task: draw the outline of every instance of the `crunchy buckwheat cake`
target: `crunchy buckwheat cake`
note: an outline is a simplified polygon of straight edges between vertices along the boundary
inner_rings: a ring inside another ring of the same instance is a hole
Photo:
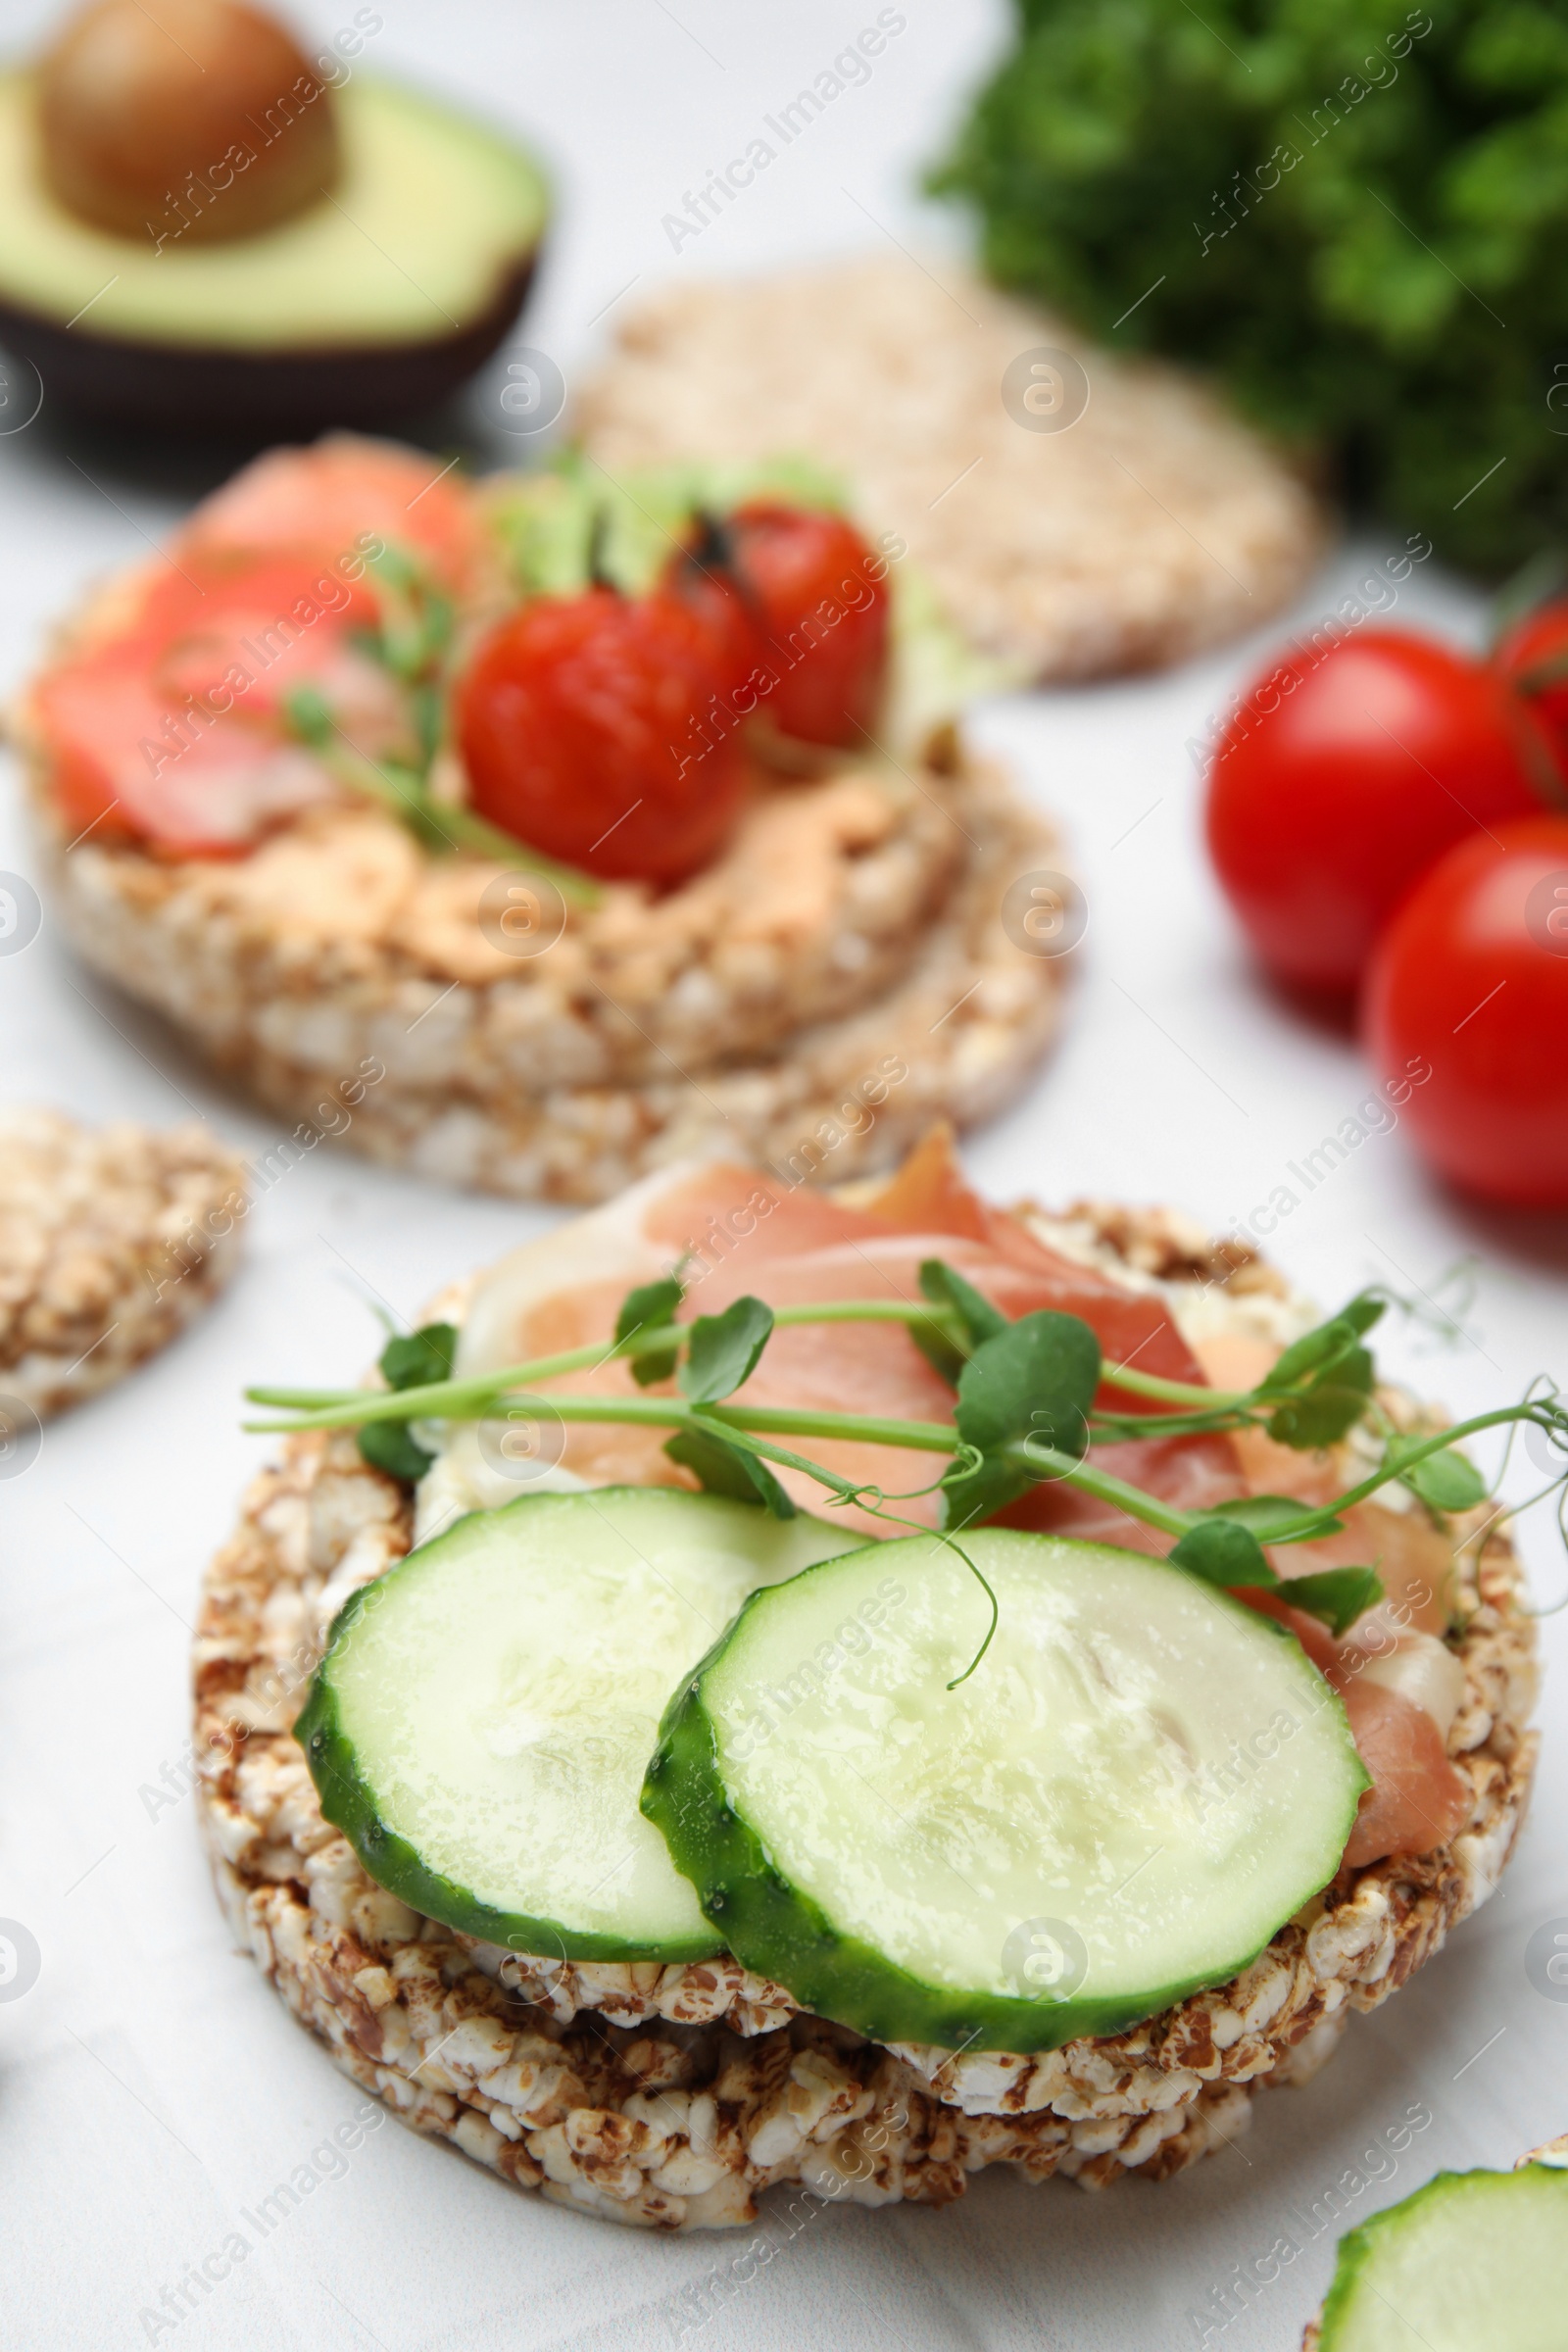
[[[473,484],[412,450],[336,435],[308,450],[268,452],[194,513],[163,558],[107,581],[70,617],[10,713],[56,904],[79,953],[269,1103],[307,1118],[347,1084],[366,1083],[344,1139],[385,1160],[506,1193],[589,1201],[693,1148],[795,1152],[884,1061],[901,1067],[894,1114],[848,1148],[842,1170],[873,1165],[934,1114],[979,1117],[1019,1085],[1055,1027],[1061,967],[1049,947],[1001,921],[1007,889],[1060,864],[1054,838],[1002,772],[965,755],[956,729],[964,701],[990,681],[898,552],[863,539],[821,466],[723,465],[617,484],[580,459]]]
[[[235,1269],[248,1186],[243,1163],[198,1122],[161,1132],[124,1121],[93,1130],[52,1109],[28,1108],[0,1113],[0,1389],[44,1418],[100,1392],[170,1342],[209,1303]]]
[[[392,818],[362,805],[312,811],[242,858],[163,859],[132,844],[69,843],[47,789],[36,796],[56,905],[83,958],[165,1013],[273,1108],[303,1118],[344,1078],[378,1064],[346,1135],[362,1150],[423,1174],[511,1195],[585,1202],[609,1197],[648,1169],[702,1150],[789,1158],[840,1117],[859,1087],[898,1068],[882,1117],[844,1137],[836,1173],[886,1165],[941,1113],[967,1124],[1005,1102],[1052,1040],[1059,1019],[1064,964],[1021,949],[1003,922],[1003,897],[1017,876],[1063,862],[1054,834],[994,766],[955,757],[918,777],[861,767],[762,791],[720,859],[664,899],[617,886],[590,912],[564,909],[562,934],[539,955],[515,956],[483,894],[507,883],[504,867],[477,858],[433,858]]]
[[[1453,1520],[1460,1631],[1451,1646],[1463,1683],[1446,1748],[1471,1789],[1468,1818],[1431,1854],[1343,1869],[1242,1974],[1124,2032],[1026,2057],[879,2044],[803,2011],[789,1993],[730,1960],[611,1965],[504,1951],[422,1917],[370,1881],[348,1841],[324,1821],[292,1726],[339,1607],[410,1546],[414,1518],[406,1492],[367,1465],[347,1433],[296,1437],[248,1494],[237,1531],[208,1571],[195,1655],[201,1817],[220,1891],[235,1935],[342,2068],[416,2129],[448,2139],[517,2185],[620,2222],[672,2230],[751,2223],[759,2193],[783,2181],[866,2203],[951,2201],[984,2166],[1006,2163],[1034,2181],[1058,2174],[1098,2188],[1133,2171],[1163,2180],[1245,2129],[1254,2088],[1301,2083],[1332,2054],[1351,2014],[1381,2004],[1494,1889],[1519,1830],[1533,1772],[1534,1638],[1508,1541],[1481,1509]],[[1311,1318],[1245,1246],[1212,1244],[1185,1218],[1087,1205],[1034,1226],[1054,1250],[1163,1300],[1194,1339],[1279,1347]],[[462,1319],[469,1294],[456,1285],[439,1310]],[[1386,1390],[1385,1407],[1415,1427],[1415,1408]]]
[[[949,619],[986,652],[1037,679],[1088,677],[1174,662],[1257,624],[1299,588],[1324,548],[1324,519],[1306,489],[1253,432],[1194,380],[1165,366],[1121,361],[1090,347],[1065,323],[1004,296],[955,266],[880,257],[738,282],[690,281],[666,285],[625,317],[613,352],[578,401],[576,420],[589,453],[610,470],[699,452],[739,459],[781,447],[808,447],[844,471],[867,527],[895,527],[938,592]],[[1003,383],[1013,365],[1040,351],[1071,354],[1087,377],[1088,405],[1064,430],[1024,429],[1030,391],[1041,416],[1076,411],[1082,393],[1054,379]]]

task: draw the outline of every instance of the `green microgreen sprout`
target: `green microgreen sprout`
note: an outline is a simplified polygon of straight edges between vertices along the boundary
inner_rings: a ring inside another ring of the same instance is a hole
[[[435,794],[431,776],[448,736],[447,711],[456,613],[451,598],[432,580],[428,567],[410,550],[386,545],[367,565],[374,577],[378,610],[376,625],[352,631],[347,642],[387,673],[398,689],[413,749],[412,757],[371,759],[353,742],[318,686],[305,683],[283,698],[283,716],[291,732],[344,788],[375,801],[399,818],[431,854],[466,850],[549,881],[567,905],[586,908],[600,904],[602,893],[589,876],[539,854],[460,803]]]
[[[743,1295],[718,1314],[680,1321],[684,1286],[675,1274],[628,1293],[612,1340],[469,1377],[454,1373],[456,1335],[444,1324],[391,1342],[380,1359],[385,1388],[334,1392],[250,1388],[250,1401],[289,1411],[291,1418],[247,1424],[266,1432],[353,1427],[366,1459],[407,1481],[419,1477],[431,1458],[408,1425],[491,1418],[517,1392],[619,1357],[647,1396],[552,1395],[549,1407],[562,1421],[667,1428],[666,1451],[705,1487],[789,1516],[799,1507],[776,1474],[781,1467],[816,1483],[828,1508],[853,1506],[896,1526],[917,1527],[890,1505],[935,1492],[942,1497],[938,1533],[969,1566],[991,1599],[992,1626],[961,1681],[976,1669],[996,1630],[996,1595],[956,1539],[1049,1480],[1071,1485],[1171,1538],[1170,1563],[1227,1591],[1264,1590],[1342,1634],[1383,1595],[1371,1563],[1282,1578],[1266,1553],[1343,1532],[1345,1512],[1397,1481],[1440,1522],[1479,1507],[1491,1490],[1457,1446],[1488,1429],[1535,1425],[1565,1457],[1561,1487],[1568,1494],[1568,1411],[1550,1388],[1441,1431],[1398,1431],[1376,1396],[1373,1358],[1363,1343],[1389,1301],[1369,1290],[1293,1344],[1252,1390],[1228,1392],[1103,1363],[1099,1339],[1082,1317],[1043,1309],[1008,1321],[945,1261],[930,1259],[920,1269],[921,1298],[837,1300],[774,1307]],[[1324,1505],[1271,1494],[1240,1496],[1201,1510],[1186,1510],[1099,1466],[1094,1444],[1258,1428],[1296,1451],[1331,1446],[1359,1424],[1381,1442],[1380,1457],[1366,1475]],[[945,1423],[737,1401],[778,1328],[855,1322],[900,1325],[956,1389],[953,1420]],[[943,1457],[939,1476],[903,1495],[848,1477],[780,1441],[827,1439]],[[1106,1396],[1147,1399],[1146,1411],[1100,1401]]]

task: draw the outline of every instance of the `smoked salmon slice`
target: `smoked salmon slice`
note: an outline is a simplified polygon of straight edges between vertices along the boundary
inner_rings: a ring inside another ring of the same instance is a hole
[[[484,536],[472,491],[454,466],[428,454],[352,434],[333,434],[306,448],[279,448],[262,455],[199,506],[173,544],[176,558],[220,550],[300,550],[328,561],[361,559],[378,542],[419,556],[448,590],[467,587],[483,562]]]
[[[45,673],[33,688],[32,716],[50,748],[53,788],[72,826],[107,838],[141,837],[175,855],[223,854],[246,848],[265,828],[338,791],[321,761],[294,738],[286,722],[286,698],[303,685],[314,686],[329,704],[347,744],[376,758],[408,744],[396,684],[353,640],[378,620],[374,596],[362,580],[349,582],[304,554],[270,554],[246,564],[200,561],[153,579],[120,633]]]
[[[335,436],[309,449],[274,451],[253,463],[196,512],[168,552],[86,644],[42,674],[32,689],[29,721],[48,756],[52,785],[72,832],[141,841],[173,857],[238,854],[281,821],[343,789],[289,723],[288,697],[307,685],[325,703],[342,747],[374,760],[411,759],[416,750],[402,689],[366,649],[391,590],[374,565],[386,549],[412,556],[429,579],[450,592],[466,589],[482,564],[482,538],[469,491],[442,473],[440,461],[352,436]]]

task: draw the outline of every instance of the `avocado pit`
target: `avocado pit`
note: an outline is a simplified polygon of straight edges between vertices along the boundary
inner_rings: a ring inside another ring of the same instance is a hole
[[[38,370],[45,404],[117,424],[241,443],[309,436],[332,426],[379,427],[440,404],[498,349],[522,308],[548,214],[548,192],[535,161],[506,133],[413,89],[375,77],[361,61],[384,24],[374,7],[358,7],[327,42],[309,48],[250,0],[95,0],[67,23],[43,59],[0,69],[0,344]]]
[[[116,236],[151,238],[156,252],[172,236],[204,242],[239,239],[276,226],[324,197],[338,178],[340,156],[331,91],[283,25],[239,0],[156,0],[156,16],[135,0],[95,0],[70,20],[43,60],[38,86],[40,160],[45,181],[60,203],[81,220]]]

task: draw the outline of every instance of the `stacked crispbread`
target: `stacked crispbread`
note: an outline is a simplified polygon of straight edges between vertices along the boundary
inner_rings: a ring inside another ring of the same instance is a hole
[[[654,1167],[705,1151],[769,1161],[795,1176],[845,1178],[894,1161],[937,1116],[975,1121],[1009,1100],[1056,1030],[1064,966],[1006,916],[1009,888],[1061,862],[1053,833],[996,769],[945,749],[930,765],[848,764],[805,781],[760,774],[749,809],[720,859],[663,899],[618,884],[584,910],[478,857],[432,857],[395,820],[368,804],[333,805],[298,817],[244,858],[162,858],[134,845],[69,838],[24,710],[19,715],[58,911],[87,961],[174,1021],[210,1056],[286,1117],[427,1176],[501,1193],[585,1202],[607,1198]]]

